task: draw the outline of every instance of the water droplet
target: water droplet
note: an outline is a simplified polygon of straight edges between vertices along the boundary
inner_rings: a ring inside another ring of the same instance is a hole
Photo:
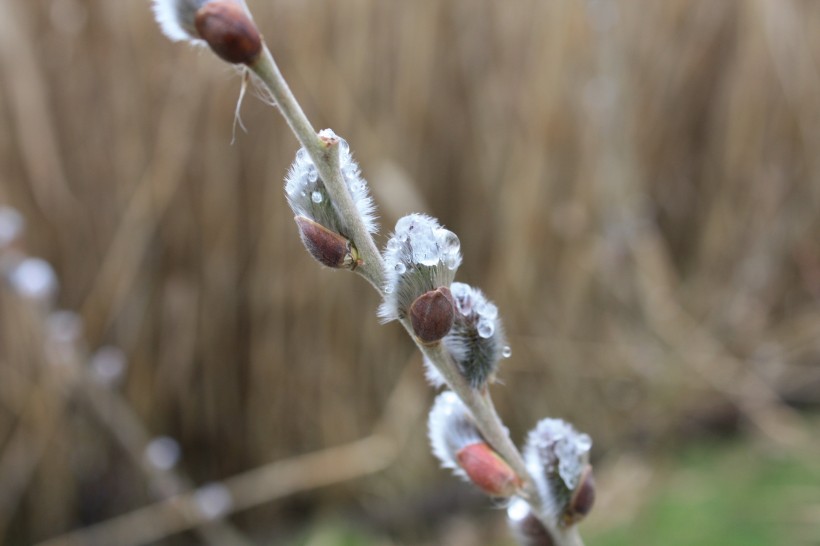
[[[390,251],[396,251],[400,248],[401,244],[399,240],[398,239],[394,237],[389,240],[387,244],[387,249]]]
[[[399,219],[396,224],[395,229],[396,234],[403,234],[410,230],[414,222],[413,215],[408,215]]]
[[[350,148],[348,142],[344,139],[340,137],[339,138],[339,146],[340,156],[344,157],[345,156],[350,154]]]
[[[443,253],[458,253],[460,250],[460,241],[456,234],[449,230],[442,228],[440,228],[435,231],[435,235],[438,241],[440,247]]]
[[[494,333],[495,327],[492,321],[482,319],[479,320],[477,328],[478,335],[485,339],[491,338]]]
[[[310,182],[313,183],[317,182],[317,181],[319,177],[318,171],[316,168],[312,168],[308,171],[308,175],[307,177]]]
[[[576,446],[578,450],[582,452],[586,452],[590,450],[592,446],[592,439],[588,434],[582,433],[577,436],[576,441]]]
[[[169,470],[176,466],[181,454],[181,449],[177,441],[170,437],[166,436],[162,436],[153,439],[147,446],[145,450],[145,456],[149,463],[156,468],[162,470]]]
[[[507,345],[503,347],[502,352],[502,357],[505,358],[510,358],[512,354],[512,350],[510,346],[508,345]]]
[[[457,298],[456,301],[459,312],[464,316],[470,316],[473,312],[473,303],[472,299],[468,296],[465,297]]]
[[[384,290],[385,294],[391,294],[393,293],[393,289],[392,285],[388,285],[384,287]]]
[[[465,298],[469,296],[470,288],[467,284],[459,282],[453,282],[450,287],[451,292],[454,298],[458,298],[460,299]]]
[[[404,263],[400,262],[397,262],[394,268],[397,273],[401,275],[405,273],[407,268],[406,267]]]
[[[438,246],[429,226],[423,226],[419,225],[417,230],[413,234],[411,238],[411,244],[413,255],[413,261],[422,265],[429,266],[436,266],[440,260]]]
[[[323,196],[321,192],[317,190],[318,191],[313,191],[311,195],[311,199],[314,203],[318,204],[322,202],[323,200]]]
[[[309,156],[309,154],[305,148],[301,148],[297,151],[296,156],[296,161],[301,162],[312,162]]]

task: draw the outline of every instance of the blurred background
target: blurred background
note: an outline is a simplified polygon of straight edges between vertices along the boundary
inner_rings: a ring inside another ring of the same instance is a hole
[[[493,389],[496,405],[517,441],[544,416],[563,417],[593,436],[598,503],[581,528],[588,544],[820,544],[820,441],[817,437],[820,370],[820,4],[809,0],[689,1],[487,1],[251,0],[255,17],[295,94],[317,128],[330,127],[349,141],[379,205],[383,235],[405,212],[429,212],[460,236],[465,259],[458,278],[481,287],[500,307],[513,351]],[[250,95],[240,107],[246,132],[233,124],[241,77],[208,53],[170,42],[157,30],[147,1],[0,0],[0,204],[0,460],[0,544],[61,544],[510,545],[503,511],[438,467],[427,446],[425,419],[434,395],[424,382],[420,356],[397,324],[378,325],[376,293],[357,276],[320,268],[302,248],[281,185],[298,145],[278,112]]]

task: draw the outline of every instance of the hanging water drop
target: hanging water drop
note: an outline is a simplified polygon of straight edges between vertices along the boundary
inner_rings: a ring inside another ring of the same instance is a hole
[[[435,235],[442,253],[447,253],[454,254],[460,252],[460,241],[456,234],[449,230],[442,228],[440,228],[435,231]]]
[[[507,345],[503,347],[502,352],[502,357],[505,358],[510,358],[512,354],[512,350],[510,346],[508,345]]]
[[[396,272],[400,275],[405,273],[406,271],[406,267],[404,263],[400,262],[397,262],[394,268]]]
[[[493,322],[484,319],[480,319],[478,323],[477,330],[479,336],[485,339],[491,338],[494,333],[495,329]]]
[[[318,191],[313,191],[311,195],[311,199],[314,203],[318,204],[322,202],[323,200],[323,196],[321,192],[317,190]]]
[[[315,168],[311,168],[308,173],[308,180],[312,183],[318,182],[317,181],[319,177],[318,170]]]
[[[348,142],[344,139],[340,137],[339,138],[339,146],[340,156],[344,157],[345,156],[349,155],[350,151],[350,148]]]

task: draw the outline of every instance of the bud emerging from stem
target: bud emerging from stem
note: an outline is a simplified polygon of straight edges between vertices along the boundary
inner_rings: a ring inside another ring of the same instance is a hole
[[[200,37],[205,40],[217,56],[230,63],[237,64],[248,64],[257,58],[262,49],[262,42],[261,37],[254,23],[248,15],[244,7],[230,0],[215,0],[206,4],[196,12],[195,21],[195,27]]]
[[[424,294],[442,287],[449,287],[461,262],[460,243],[457,236],[452,232],[440,226],[436,220],[428,216],[420,214],[411,214],[399,219],[384,252],[385,272],[386,281],[384,287],[385,297],[378,314],[385,322],[405,318],[414,302]]]
[[[562,525],[568,526],[578,522],[590,511],[595,497],[591,468],[588,462],[592,441],[588,435],[577,431],[571,425],[560,419],[544,419],[530,432],[524,452],[525,461],[529,470],[535,481],[544,502],[545,516]]]
[[[350,241],[342,236],[309,219],[302,216],[296,216],[294,219],[298,227],[302,241],[309,253],[318,261],[324,265],[333,268],[355,269],[359,262],[357,251]]]
[[[429,434],[433,451],[444,467],[452,469],[455,474],[474,484],[489,496],[507,498],[516,494],[522,486],[521,478],[515,473],[506,461],[502,459],[482,437],[469,411],[455,393],[448,391],[438,396],[430,413],[428,424]]]
[[[506,339],[496,305],[489,301],[480,290],[464,283],[454,282],[451,287],[456,312],[453,327],[443,341],[464,376],[474,388],[480,389],[493,378],[497,370],[500,359],[510,355],[510,350],[506,343]]]
[[[442,339],[450,330],[453,324],[454,316],[454,309],[452,297],[449,288],[441,287],[422,294],[413,303],[410,308],[409,314],[415,335],[425,344],[435,343]]]
[[[506,462],[486,443],[482,442],[467,445],[456,453],[456,460],[459,466],[473,483],[486,494],[495,497],[509,498],[519,490],[523,483]]]
[[[305,148],[299,148],[285,180],[285,195],[295,215],[306,218],[349,240],[351,230],[347,220],[342,217],[330,198],[316,166]],[[334,134],[331,130],[326,129],[318,133],[323,140],[331,139],[338,148],[340,169],[345,183],[356,206],[358,213],[368,232],[372,233],[377,230],[372,199],[369,195],[367,183],[362,177],[357,164],[353,159],[347,142]]]
[[[186,41],[196,45],[207,44],[221,59],[234,64],[247,64],[256,59],[262,50],[262,40],[244,0],[153,0],[153,9],[156,19],[165,35],[173,41]]]

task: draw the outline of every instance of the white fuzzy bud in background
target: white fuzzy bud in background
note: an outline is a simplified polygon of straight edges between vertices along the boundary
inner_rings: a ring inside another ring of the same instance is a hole
[[[127,367],[127,358],[124,352],[118,347],[109,345],[101,347],[92,355],[90,363],[91,372],[95,380],[99,383],[108,387],[113,387],[119,384],[122,380]]]
[[[84,328],[83,321],[79,314],[72,311],[64,310],[59,310],[50,313],[47,319],[47,331],[49,335],[49,341],[58,345],[71,346],[81,341]]]
[[[511,355],[511,350],[506,344],[506,339],[496,305],[489,301],[480,290],[463,283],[454,282],[450,287],[456,310],[454,324],[448,335],[443,340],[445,346],[453,357],[461,372],[474,388],[482,388],[494,375],[497,370],[500,359]]]
[[[295,215],[308,218],[337,233],[349,237],[350,229],[335,209],[317,169],[306,149],[299,148],[285,180],[285,195]],[[348,143],[339,137],[339,166],[348,190],[352,198],[368,232],[373,234],[378,230],[375,218],[375,206],[369,192],[367,183],[362,177],[358,166],[353,158]],[[335,136],[329,128],[318,133],[327,138]]]
[[[178,442],[173,438],[166,436],[163,436],[152,439],[145,448],[145,456],[147,461],[154,467],[161,470],[170,470],[175,467],[179,460],[181,455],[181,449]]]
[[[47,302],[56,296],[58,285],[56,273],[49,263],[39,258],[24,258],[9,271],[9,282],[18,295],[22,297],[43,302]]]
[[[579,432],[570,424],[560,419],[549,419],[543,419],[530,433],[523,453],[527,467],[535,482],[544,503],[545,515],[554,521],[569,524],[576,522],[589,512],[594,501],[594,484],[589,463],[589,455],[592,445],[592,441],[589,435]]]
[[[197,489],[194,493],[194,502],[203,517],[211,520],[220,518],[230,512],[233,508],[233,497],[229,489],[224,485],[220,483],[209,483]]]
[[[493,497],[510,497],[520,489],[522,482],[512,469],[492,448],[482,437],[470,412],[454,392],[447,391],[438,396],[430,413],[428,421],[428,431],[434,455],[439,459],[443,467],[452,469],[454,474],[474,484],[485,493]]]
[[[449,287],[461,262],[460,245],[459,239],[453,232],[441,227],[435,219],[422,214],[410,214],[399,219],[383,253],[385,265],[385,298],[379,309],[379,315],[385,322],[404,318],[417,298],[427,292],[443,287]]]

